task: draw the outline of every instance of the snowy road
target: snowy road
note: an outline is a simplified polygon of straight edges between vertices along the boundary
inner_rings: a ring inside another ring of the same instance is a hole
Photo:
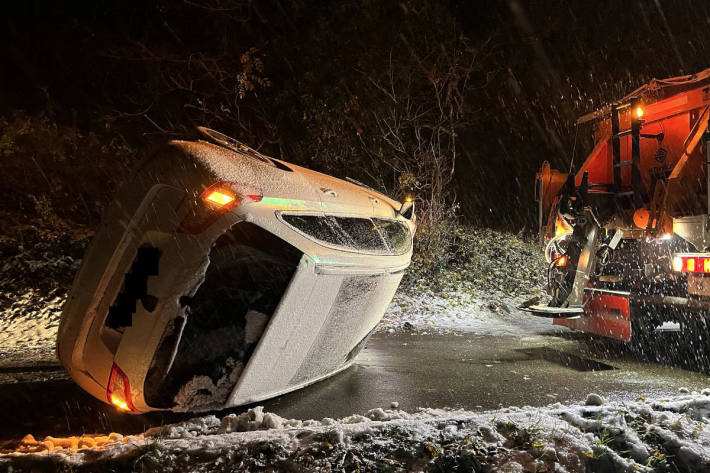
[[[400,409],[414,411],[417,407],[460,408],[476,411],[506,406],[541,406],[556,402],[582,402],[590,391],[599,393],[611,400],[632,400],[640,396],[659,397],[675,394],[682,388],[699,391],[710,386],[708,376],[669,366],[661,366],[636,360],[617,344],[594,342],[570,334],[538,335],[525,337],[460,334],[423,334],[405,333],[375,335],[352,367],[339,375],[297,392],[263,403],[266,410],[290,418],[342,417],[398,402]],[[0,440],[18,439],[28,433],[38,436],[105,432],[138,433],[150,426],[181,420],[190,416],[159,413],[142,416],[122,415],[87,395],[64,375],[58,366],[45,361],[41,366],[21,367],[0,363]]]

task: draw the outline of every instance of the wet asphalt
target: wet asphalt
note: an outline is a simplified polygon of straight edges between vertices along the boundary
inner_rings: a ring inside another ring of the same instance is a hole
[[[680,367],[681,363],[665,360],[661,363],[641,360],[623,344],[570,333],[516,337],[467,334],[422,334],[405,332],[394,334],[375,334],[352,367],[330,378],[295,392],[261,403],[267,410],[288,418],[310,419],[337,418],[379,407],[388,408],[392,402],[398,402],[400,409],[411,411],[420,407],[459,408],[470,410],[487,410],[505,406],[542,406],[557,402],[583,402],[588,393],[594,392],[613,400],[632,400],[639,397],[658,398],[675,394],[682,388],[699,391],[710,386],[710,376]],[[107,432],[138,433],[149,427],[191,418],[186,414],[156,413],[140,416],[122,414],[86,394],[64,375],[59,366],[50,362],[32,366],[9,366],[0,362],[0,443],[17,440],[26,434],[60,436]],[[251,405],[217,413],[241,412]]]
[[[650,363],[639,359],[622,344],[568,333],[557,335],[539,335],[527,337],[499,337],[468,334],[458,335],[405,334],[379,335],[372,338],[354,366],[332,378],[294,393],[264,403],[265,409],[290,418],[342,417],[352,413],[363,413],[372,408],[389,408],[392,402],[399,402],[399,408],[410,411],[420,407],[440,407],[487,410],[505,406],[542,406],[557,402],[583,402],[591,391],[612,400],[633,400],[641,396],[657,398],[678,393],[681,388],[699,391],[710,386],[710,377],[669,364]]]

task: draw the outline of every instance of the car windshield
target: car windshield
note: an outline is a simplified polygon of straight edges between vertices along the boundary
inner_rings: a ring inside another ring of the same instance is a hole
[[[375,254],[403,254],[411,248],[411,234],[407,226],[400,221],[378,218],[370,218],[311,215],[282,214],[282,218],[285,222],[301,232],[316,240],[323,243]]]

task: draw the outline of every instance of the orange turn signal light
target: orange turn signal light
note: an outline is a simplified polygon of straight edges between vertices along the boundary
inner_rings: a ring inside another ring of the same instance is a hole
[[[260,189],[253,186],[225,181],[220,181],[208,187],[200,194],[199,199],[194,200],[186,215],[177,230],[182,233],[193,234],[198,234],[202,232],[224,215],[238,207],[245,202],[259,202],[263,195]]]
[[[229,204],[237,198],[231,190],[216,189],[218,190],[213,190],[207,195],[203,199],[208,202],[216,204],[220,206],[224,206]]]

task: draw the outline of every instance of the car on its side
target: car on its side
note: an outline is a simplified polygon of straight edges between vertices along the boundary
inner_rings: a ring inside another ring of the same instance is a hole
[[[239,142],[210,129],[199,128],[209,141],[171,141],[136,170],[109,208],[83,260],[63,312],[58,337],[58,357],[73,379],[90,394],[125,411],[139,413],[155,410],[205,411],[255,402],[295,390],[337,373],[350,365],[382,317],[411,259],[415,222],[413,202],[400,203],[362,185],[335,178],[262,155]]]

